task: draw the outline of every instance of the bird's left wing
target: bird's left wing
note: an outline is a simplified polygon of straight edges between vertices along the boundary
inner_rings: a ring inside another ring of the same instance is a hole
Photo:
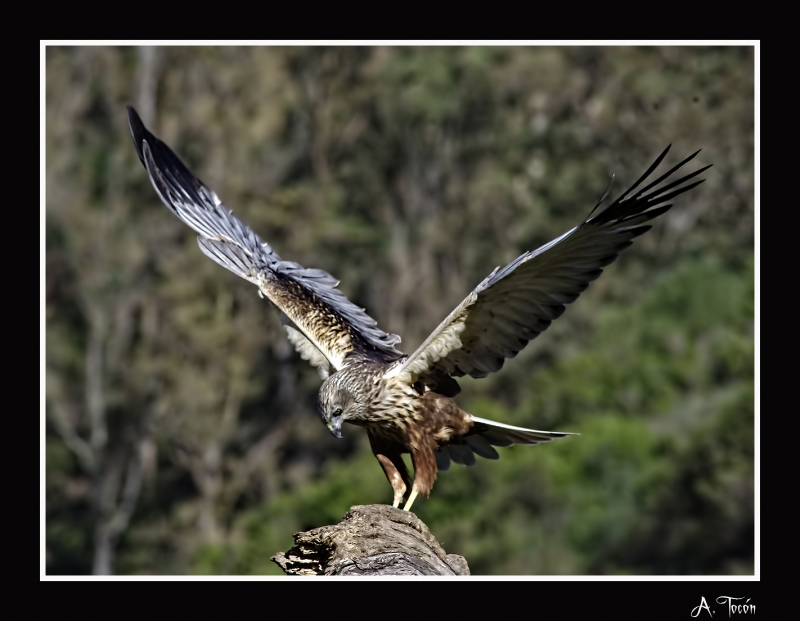
[[[591,217],[610,191],[610,186],[587,218],[578,226],[534,251],[526,252],[503,268],[495,268],[439,326],[411,356],[397,362],[387,370],[385,378],[396,377],[413,384],[431,374],[464,375],[480,378],[500,369],[505,359],[513,357],[564,312],[565,305],[575,301],[583,290],[602,273],[602,268],[613,262],[621,251],[631,245],[633,239],[651,228],[646,222],[666,212],[671,206],[669,200],[702,182],[698,181],[682,187],[677,187],[705,170],[708,166],[660,187],[655,187],[694,157],[695,153],[637,192],[631,193],[657,168],[669,150],[668,146],[641,178],[603,211]]]
[[[376,356],[390,363],[404,355],[393,347],[401,337],[380,331],[375,321],[337,289],[338,281],[324,270],[304,268],[295,262],[281,260],[275,251],[227,208],[214,192],[193,175],[168,146],[148,131],[133,108],[128,106],[129,127],[138,156],[146,168],[152,183],[162,201],[175,215],[199,234],[198,243],[202,252],[222,266],[258,286],[260,293],[278,307],[289,339],[302,357],[318,368],[323,378],[332,370],[339,370],[353,351]]]

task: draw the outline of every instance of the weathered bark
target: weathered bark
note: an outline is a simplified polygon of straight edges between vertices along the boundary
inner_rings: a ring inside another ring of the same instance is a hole
[[[469,575],[468,563],[462,556],[446,553],[429,531],[427,527],[415,514],[385,505],[352,506],[340,523],[294,534],[295,546],[286,553],[281,552],[271,557],[288,575]]]

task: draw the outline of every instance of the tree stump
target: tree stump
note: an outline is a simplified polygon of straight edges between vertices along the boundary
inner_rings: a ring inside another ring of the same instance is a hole
[[[464,557],[454,554],[447,554],[420,519],[415,514],[385,505],[352,506],[340,523],[294,534],[295,546],[286,553],[280,552],[271,558],[289,575],[443,575],[448,576],[469,575],[469,568]]]

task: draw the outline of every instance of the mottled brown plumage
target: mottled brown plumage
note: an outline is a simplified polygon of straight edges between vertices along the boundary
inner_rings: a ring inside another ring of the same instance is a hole
[[[437,467],[436,454],[441,446],[446,446],[452,441],[458,444],[463,443],[462,436],[466,436],[475,425],[470,416],[458,407],[452,399],[430,391],[421,393],[392,385],[391,381],[380,380],[381,389],[376,392],[375,399],[369,406],[369,412],[380,412],[379,417],[370,416],[367,421],[349,420],[366,428],[372,449],[393,487],[395,504],[399,504],[406,492],[411,486],[406,469],[401,457],[402,453],[410,453],[414,469],[414,486],[418,493],[426,497],[429,495],[436,478]],[[398,399],[400,393],[403,397]]]
[[[395,348],[401,338],[378,329],[375,321],[336,289],[338,282],[326,272],[285,261],[225,207],[214,192],[192,175],[174,153],[145,128],[135,111],[129,107],[129,125],[136,150],[164,204],[197,233],[200,250],[217,263],[258,286],[260,295],[276,306],[291,342],[302,357],[316,367],[324,380],[318,396],[318,412],[334,436],[340,437],[343,422],[365,428],[373,451],[393,488],[395,507],[409,493],[405,509],[409,509],[417,495],[429,496],[438,471],[448,470],[451,460],[462,465],[474,465],[476,455],[497,460],[496,447],[546,442],[570,434],[521,428],[479,418],[460,409],[453,399],[460,391],[455,376],[483,377],[497,370],[551,324],[634,238],[651,228],[645,223],[670,209],[667,201],[701,183],[683,184],[708,166],[662,186],[658,185],[697,154],[691,155],[656,180],[633,193],[664,159],[669,147],[633,186],[597,215],[593,216],[610,187],[583,223],[535,251],[526,252],[504,268],[496,267],[409,357]],[[410,453],[415,471],[411,480],[401,454]]]

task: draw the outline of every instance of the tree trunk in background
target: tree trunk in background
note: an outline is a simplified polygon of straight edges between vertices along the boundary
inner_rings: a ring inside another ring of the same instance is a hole
[[[138,111],[145,124],[151,127],[155,127],[156,115],[156,100],[158,80],[158,74],[160,55],[157,47],[149,46],[140,46],[139,51],[140,70],[138,83],[137,104]]]
[[[469,568],[464,557],[454,554],[447,554],[420,519],[415,514],[385,505],[352,506],[339,524],[326,526],[294,534],[295,547],[285,553],[279,553],[271,558],[289,575],[435,575],[450,576],[469,575]]]

